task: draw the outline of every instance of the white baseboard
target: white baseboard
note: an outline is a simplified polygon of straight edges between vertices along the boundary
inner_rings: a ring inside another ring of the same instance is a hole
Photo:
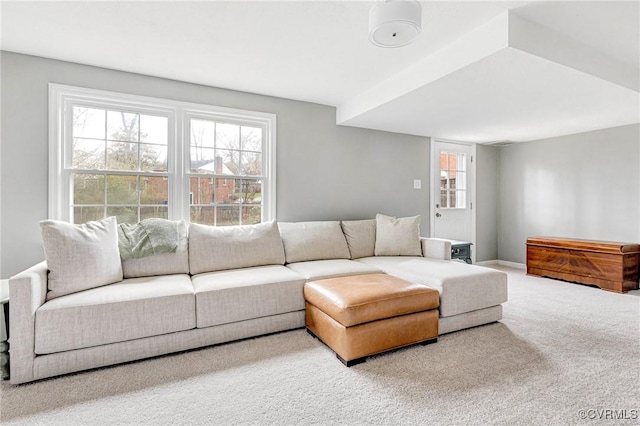
[[[477,262],[474,264],[481,266],[487,266],[498,265],[499,260],[489,260],[487,261],[483,261]]]
[[[518,269],[526,270],[526,266],[525,264],[507,261],[499,260],[487,260],[489,261],[485,261],[477,262],[476,265],[483,266],[501,265],[513,268]]]
[[[508,261],[498,260],[498,264],[504,266],[512,267],[513,268],[526,270],[526,264],[513,262]]]

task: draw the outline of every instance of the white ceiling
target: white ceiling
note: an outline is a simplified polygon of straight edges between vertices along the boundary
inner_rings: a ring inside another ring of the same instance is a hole
[[[5,50],[213,86],[337,106],[337,123],[446,139],[479,142],[530,140],[640,122],[640,2],[584,1],[552,2],[529,1],[423,2],[423,31],[417,41],[400,49],[380,49],[368,42],[367,23],[371,1],[297,1],[245,1],[65,2],[1,1],[1,48]]]

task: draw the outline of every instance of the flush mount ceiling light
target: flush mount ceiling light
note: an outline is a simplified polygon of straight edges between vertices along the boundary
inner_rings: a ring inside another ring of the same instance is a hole
[[[422,9],[420,3],[415,0],[386,0],[385,2],[374,5],[370,11],[369,16],[369,38],[372,43],[377,46],[386,48],[399,47],[409,44],[419,35],[421,28]]]

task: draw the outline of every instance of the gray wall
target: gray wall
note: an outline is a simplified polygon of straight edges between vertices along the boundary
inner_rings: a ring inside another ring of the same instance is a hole
[[[474,248],[477,262],[494,260],[498,259],[497,220],[498,196],[498,148],[482,145],[477,145],[476,152],[476,243]]]
[[[640,125],[637,124],[506,146],[499,149],[499,162],[498,259],[525,264],[525,250],[526,238],[530,236],[550,236],[630,242],[640,242]]]
[[[277,189],[277,219],[287,221],[371,218],[378,212],[399,216],[422,214],[422,235],[428,235],[429,195],[429,140],[424,138],[335,125],[335,108],[320,105],[227,90],[11,53],[2,51],[0,59],[1,73],[0,220],[0,277],[6,278],[43,259],[38,221],[47,217],[48,141],[48,86],[50,82],[273,113],[278,117]],[[525,263],[526,236],[546,235],[640,242],[640,125],[627,126],[495,148],[478,145],[477,150],[477,239],[475,248],[477,261],[497,259]],[[422,179],[423,190],[412,190],[413,179]]]
[[[372,218],[378,212],[399,216],[421,214],[423,218],[422,235],[428,235],[429,193],[429,140],[425,138],[354,128],[335,126],[335,108],[320,105],[227,90],[6,52],[1,53],[1,104],[1,176],[0,277],[5,278],[22,270],[43,259],[38,221],[47,218],[48,142],[48,82],[56,83],[273,113],[277,114],[277,219],[283,221]],[[423,180],[423,190],[412,190],[414,178]]]

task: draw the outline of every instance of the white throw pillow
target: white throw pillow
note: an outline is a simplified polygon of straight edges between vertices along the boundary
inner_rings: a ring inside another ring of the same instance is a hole
[[[341,224],[349,249],[351,255],[351,259],[355,259],[374,256],[375,251],[376,231],[376,220],[374,219],[364,220],[342,221]]]
[[[305,261],[333,259],[349,259],[351,255],[339,221],[311,221],[309,222],[300,222],[292,223],[282,222],[278,223],[284,246],[286,257],[286,262],[291,263]]]
[[[267,265],[283,265],[285,261],[283,245],[276,223],[272,221],[255,225],[248,225],[221,227],[209,226],[191,223],[189,229],[189,257],[190,273],[194,275],[206,272]]]
[[[118,245],[117,223],[115,217],[110,217],[97,221],[93,221],[78,225],[56,220],[45,220],[40,223],[46,259],[49,271],[47,300],[73,293],[117,282],[123,280],[123,274]]]
[[[398,218],[377,214],[376,217],[376,231],[375,256],[422,256],[420,238],[420,215],[416,216],[403,218]]]

